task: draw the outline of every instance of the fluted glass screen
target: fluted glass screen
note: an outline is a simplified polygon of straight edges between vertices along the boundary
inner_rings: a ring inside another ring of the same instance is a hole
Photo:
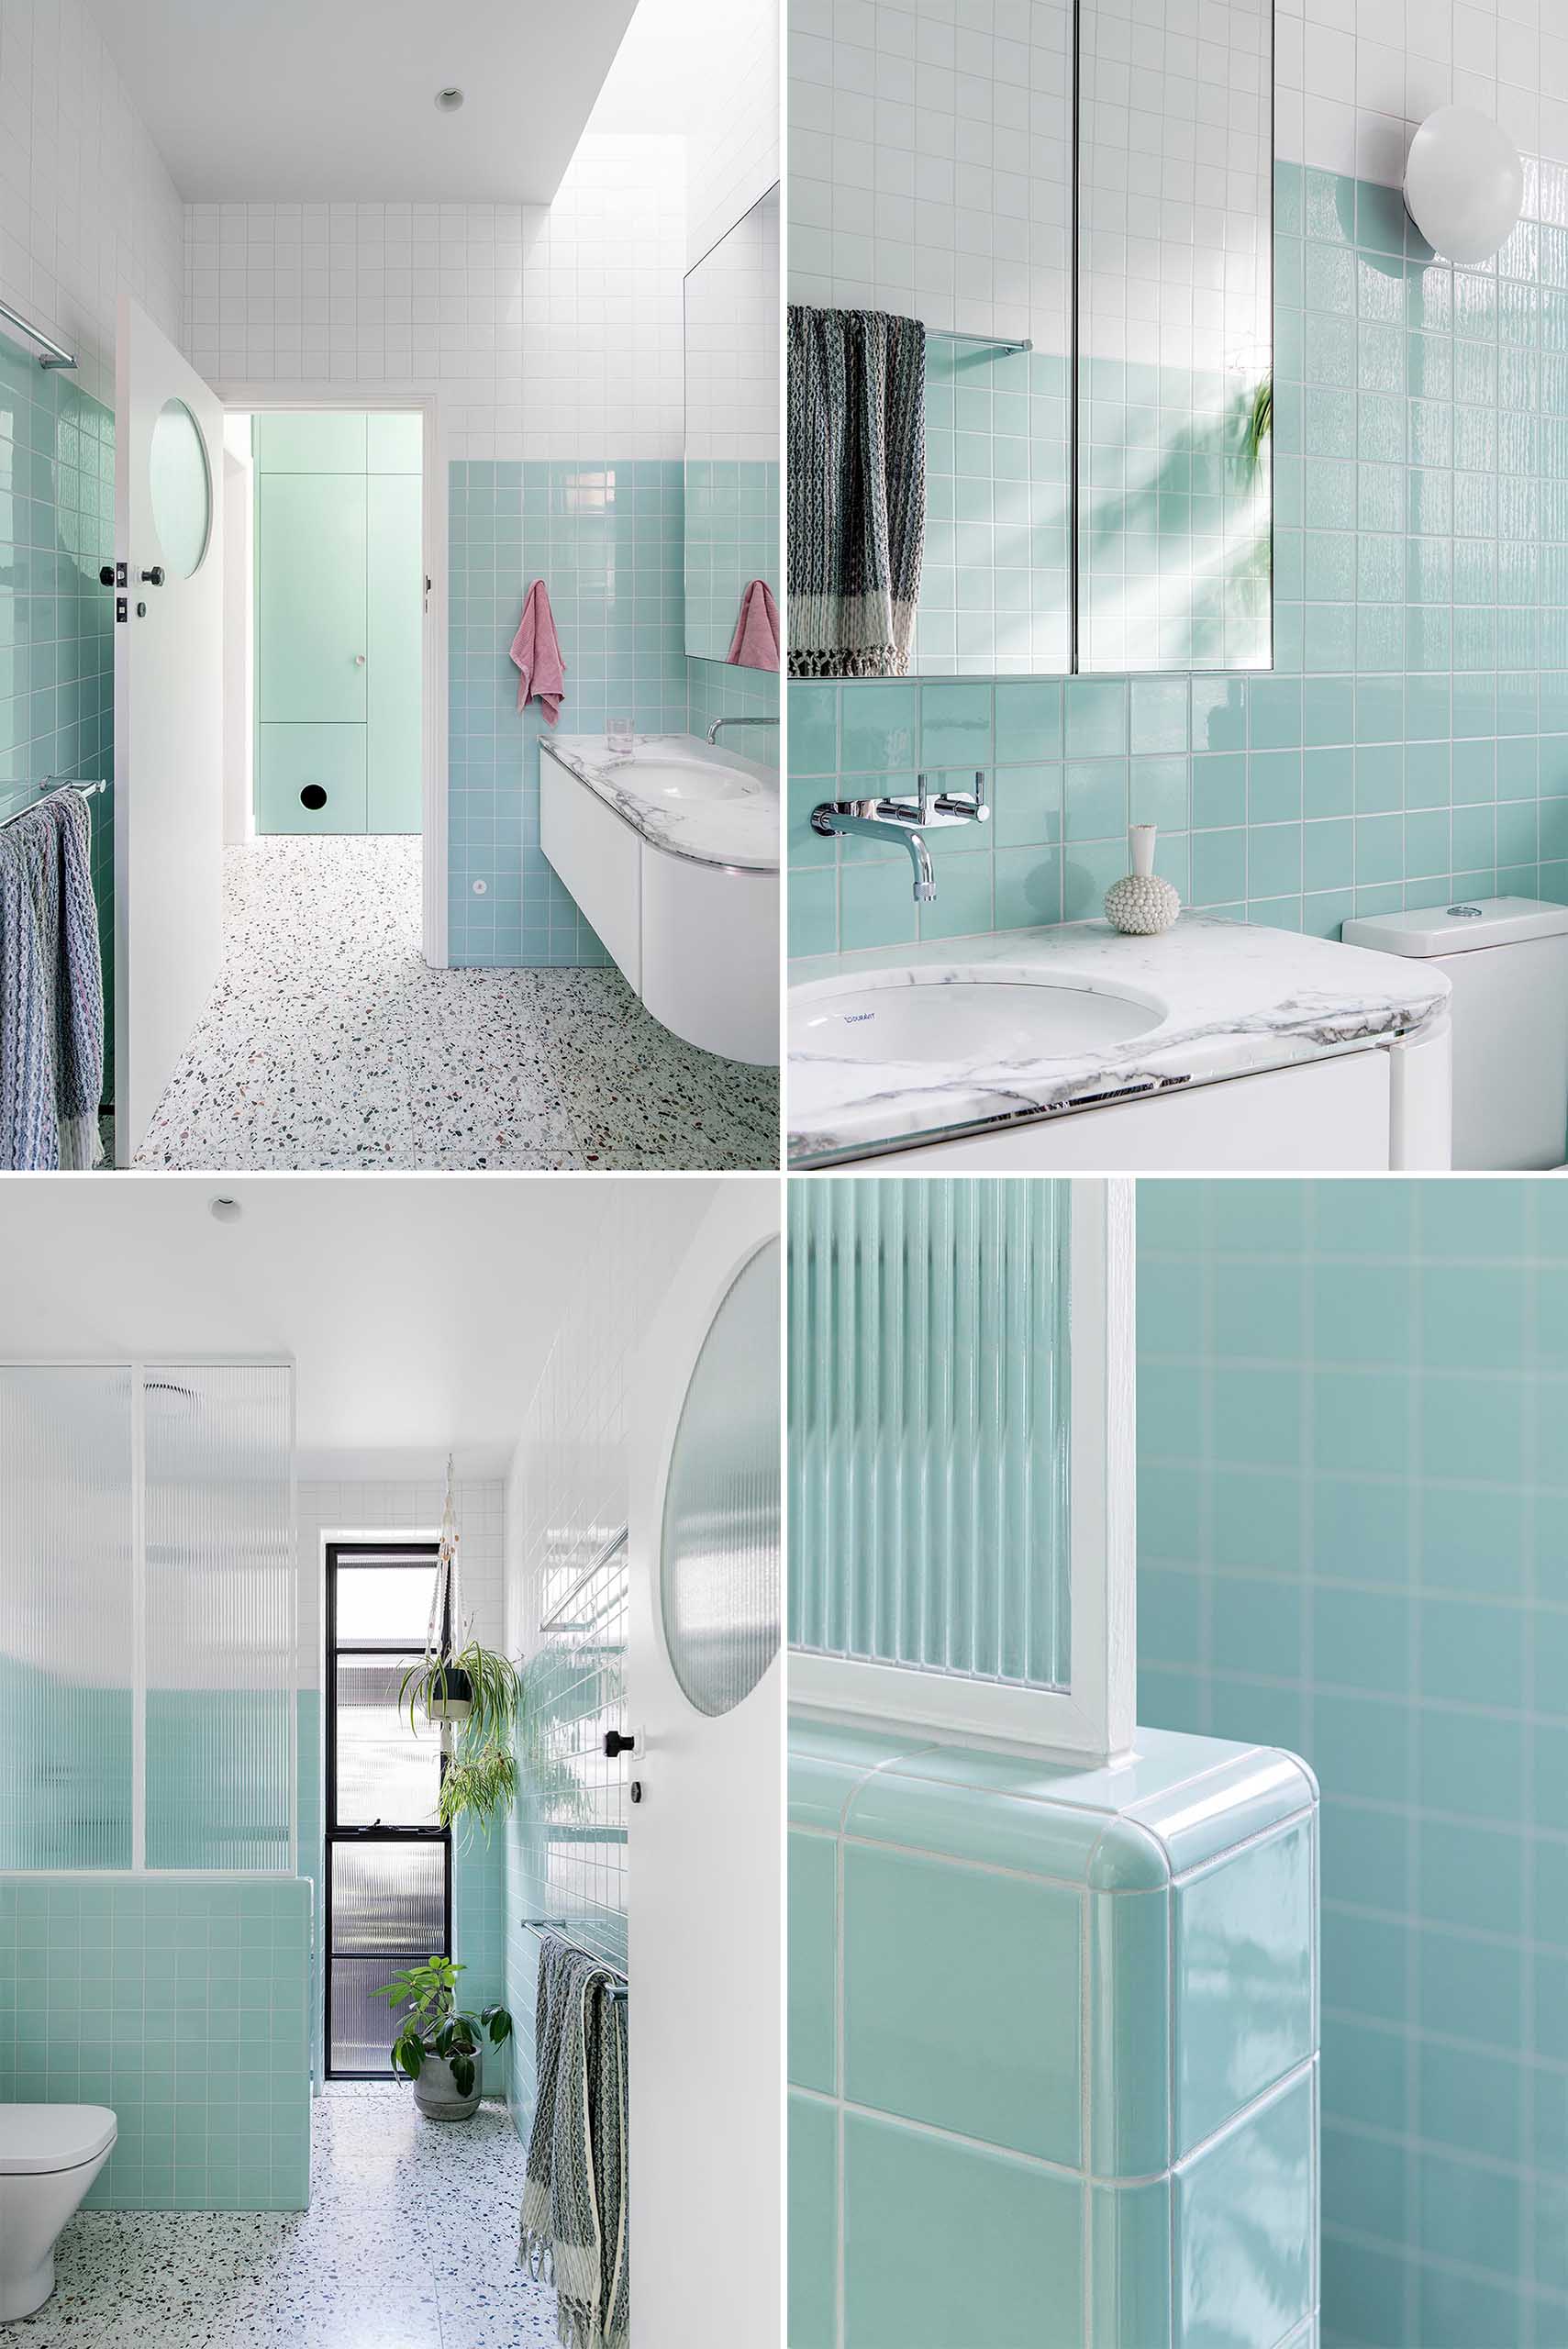
[[[712,1717],[731,1710],[757,1685],[777,1651],[780,1632],[781,1506],[779,1408],[779,1249],[772,1241],[750,1260],[724,1297],[703,1344],[683,1406],[667,1484],[662,1544],[662,1601],[667,1652],[683,1691],[698,1710]]]
[[[71,1367],[0,1369],[0,1869],[128,1868],[132,1861],[134,1583],[133,1561],[132,1382],[128,1367]]]
[[[445,1844],[417,1841],[406,1843],[334,1843],[331,1849],[333,1950],[334,1955],[376,1954],[391,1959],[423,1958],[442,1952],[446,1932]],[[399,1965],[388,1964],[388,1976],[403,1969]]]
[[[1068,1685],[1070,1644],[1068,1299],[1069,1186],[1062,1181],[817,1179],[789,1186],[789,1640],[806,1651],[1045,1689]]]
[[[422,1649],[384,1657],[339,1653],[337,1663],[336,1767],[337,1771],[337,1816],[342,1824],[369,1825],[382,1819],[402,1824],[435,1825],[439,1794],[440,1749],[434,1736],[411,1734],[408,1708],[400,1696],[405,1674],[423,1664]]]
[[[155,1868],[272,1869],[289,1865],[295,1567],[291,1482],[291,1374],[278,1365],[148,1369],[145,1398],[147,1586],[147,1864]]]

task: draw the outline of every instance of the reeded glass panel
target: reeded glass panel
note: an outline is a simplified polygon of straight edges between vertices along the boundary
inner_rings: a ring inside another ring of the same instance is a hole
[[[1199,20],[1179,0],[1085,0],[1080,13],[1079,289],[1079,666],[1085,670],[1257,668],[1272,662],[1272,0],[1212,0]]]
[[[404,1967],[402,1959],[333,1957],[330,1966],[330,2043],[328,2061],[334,2073],[373,2073],[390,2076],[390,2052],[403,2016],[410,2009],[407,2003],[395,2008],[373,1994]]]
[[[128,1368],[32,1367],[0,1369],[0,1867],[10,1869],[127,1868],[132,1863],[133,1561],[131,1376]]]
[[[336,1631],[339,1645],[400,1643],[423,1651],[434,1590],[436,1565],[433,1558],[399,1564],[366,1565],[339,1564],[337,1575]]]
[[[673,1453],[665,1500],[662,1551],[662,1603],[667,1652],[683,1691],[699,1710],[710,1716],[728,1712],[755,1687],[778,1650],[780,1602],[779,1262],[777,1242],[769,1242],[742,1270],[725,1297],[704,1341],[685,1397]]]
[[[376,1843],[332,1845],[332,1948],[335,1955],[350,1955],[359,1952],[424,1958],[441,1950],[445,1933],[445,1844],[433,1843]]]
[[[816,1180],[791,1184],[789,1287],[790,1642],[809,1651],[1051,1689],[1067,1685],[1069,1666],[1068,1185],[1046,1180]]]
[[[337,1816],[342,1824],[427,1825],[435,1823],[439,1786],[439,1745],[432,1731],[417,1738],[411,1731],[407,1709],[398,1700],[404,1672],[422,1660],[420,1650],[393,1657],[339,1655],[337,1666]]]
[[[165,403],[154,424],[150,451],[150,495],[153,520],[167,569],[179,578],[190,577],[199,566],[207,548],[211,521],[211,480],[204,438],[195,417],[183,402],[172,398]]]
[[[295,1575],[291,1481],[291,1375],[284,1367],[150,1368],[146,1390],[147,1650],[147,1863],[154,1868],[284,1868],[289,1867]]]

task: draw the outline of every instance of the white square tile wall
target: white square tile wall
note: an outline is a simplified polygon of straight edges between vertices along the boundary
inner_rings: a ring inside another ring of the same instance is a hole
[[[1029,335],[1044,351],[1068,348],[1071,11],[1056,0],[935,0],[918,10],[886,0],[795,0],[789,14],[790,298],[820,306],[873,306],[923,318],[929,326],[985,335]]]
[[[83,388],[112,404],[117,295],[125,286],[176,341],[182,331],[183,220],[180,198],[82,0],[0,0],[0,297],[79,355]]]
[[[779,102],[781,14],[778,0],[761,5],[746,0],[745,6],[710,10],[704,46],[702,82],[710,97],[688,139],[686,267],[690,268],[782,175]]]
[[[684,145],[678,138],[584,137],[551,207],[462,205],[194,205],[185,209],[186,353],[201,373],[221,384],[395,388],[440,396],[450,459],[512,460],[616,454],[634,458],[678,457],[682,432],[681,283],[684,231]]]

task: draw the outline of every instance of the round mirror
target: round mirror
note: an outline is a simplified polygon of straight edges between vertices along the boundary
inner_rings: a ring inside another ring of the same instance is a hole
[[[712,1717],[731,1710],[756,1687],[778,1649],[780,1631],[780,1256],[773,1240],[748,1262],[727,1292],[707,1331],[686,1392],[671,1458],[663,1514],[661,1579],[662,1620],[668,1653],[682,1690],[698,1711]]]
[[[191,409],[177,398],[166,401],[154,424],[150,452],[150,485],[152,518],[167,569],[182,579],[193,575],[204,559],[210,534],[212,507],[211,479],[204,438]]]

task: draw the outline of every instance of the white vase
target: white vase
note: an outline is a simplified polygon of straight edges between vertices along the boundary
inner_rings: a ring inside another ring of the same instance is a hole
[[[1112,886],[1105,898],[1105,913],[1112,927],[1125,934],[1156,935],[1171,928],[1180,912],[1180,898],[1173,885],[1152,873],[1158,828],[1147,824],[1129,827],[1129,846],[1132,871]]]

